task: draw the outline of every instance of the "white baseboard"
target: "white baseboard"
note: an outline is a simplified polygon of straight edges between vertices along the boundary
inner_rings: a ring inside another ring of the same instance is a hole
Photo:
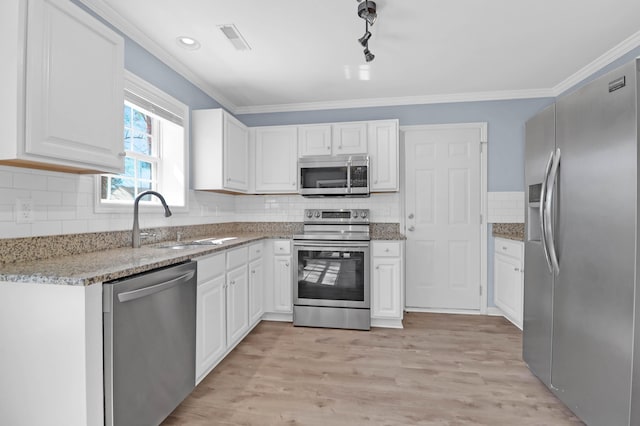
[[[401,329],[403,328],[402,319],[391,319],[371,318],[371,327],[390,328]]]
[[[478,310],[469,310],[447,309],[434,309],[426,308],[406,307],[405,310],[407,312],[433,313],[457,314],[479,315],[482,313]]]
[[[487,315],[492,316],[505,316],[503,312],[497,307],[488,307],[487,310]]]
[[[287,322],[293,322],[293,314],[291,313],[281,313],[265,312],[262,317],[262,320],[268,321]]]

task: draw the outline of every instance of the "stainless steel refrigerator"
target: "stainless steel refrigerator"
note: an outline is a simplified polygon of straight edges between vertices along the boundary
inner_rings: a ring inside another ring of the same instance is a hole
[[[638,195],[638,71],[640,62],[636,60],[599,78],[570,94],[559,98],[555,104],[544,110],[526,123],[526,158],[525,171],[527,207],[526,212],[524,318],[523,357],[533,373],[543,382],[579,417],[589,425],[640,425],[640,312],[635,312],[640,300],[637,272],[640,256],[637,246],[639,234],[638,217],[640,199]]]

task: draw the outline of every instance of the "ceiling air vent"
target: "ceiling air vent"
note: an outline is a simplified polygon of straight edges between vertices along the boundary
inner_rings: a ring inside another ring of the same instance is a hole
[[[237,50],[242,51],[246,50],[250,50],[250,47],[244,39],[236,27],[232,23],[227,25],[218,25],[218,27],[225,36]]]

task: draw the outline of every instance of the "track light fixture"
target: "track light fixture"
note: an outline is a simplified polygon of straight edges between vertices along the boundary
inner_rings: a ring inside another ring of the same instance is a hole
[[[363,47],[367,46],[369,40],[372,34],[371,33],[368,29],[368,23],[366,23],[365,32],[365,33],[362,37],[358,39],[358,41]]]
[[[365,47],[364,52],[364,54],[366,62],[372,62],[375,57],[376,56],[369,51],[368,47]]]
[[[376,3],[372,1],[365,0],[365,1],[360,3],[358,7],[358,16],[367,21],[369,25],[373,25],[377,17]]]
[[[366,62],[371,62],[376,56],[369,51],[368,42],[372,35],[372,34],[369,30],[369,25],[373,25],[377,18],[376,3],[372,1],[364,0],[357,0],[359,3],[357,12],[359,17],[365,20],[365,34],[357,40],[364,49],[364,54]]]

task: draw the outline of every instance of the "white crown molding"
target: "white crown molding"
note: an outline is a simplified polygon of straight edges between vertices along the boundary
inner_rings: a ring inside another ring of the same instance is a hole
[[[479,92],[452,94],[402,97],[365,99],[319,102],[254,106],[242,106],[236,108],[235,114],[246,114],[303,111],[341,109],[408,105],[470,102],[536,98],[554,97],[551,89],[532,89],[530,90],[498,91],[494,92]]]
[[[639,46],[640,46],[640,30],[617,45],[593,61],[552,88],[553,96],[557,97],[601,69],[615,61]]]
[[[102,0],[78,0],[83,4],[152,54],[164,63],[231,112],[235,114],[236,105],[216,90],[154,41],[143,32],[134,26],[111,7]]]

